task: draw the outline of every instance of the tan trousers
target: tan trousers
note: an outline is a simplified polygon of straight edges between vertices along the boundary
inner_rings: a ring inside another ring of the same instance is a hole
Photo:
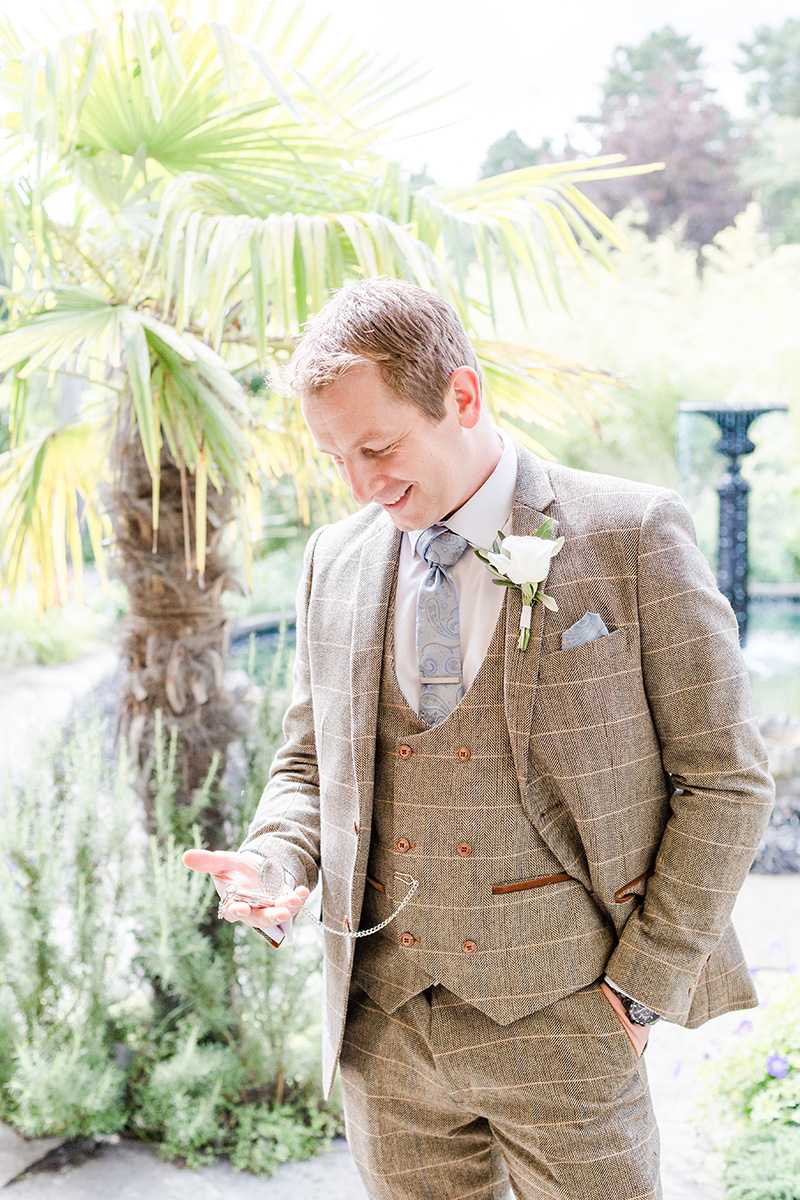
[[[509,1182],[517,1200],[660,1200],[659,1139],[647,1085],[646,1070],[598,981],[534,1014],[502,1027],[441,986],[428,989],[388,1016],[356,985],[352,985],[341,1065],[348,1143],[371,1200],[499,1200],[508,1196]]]

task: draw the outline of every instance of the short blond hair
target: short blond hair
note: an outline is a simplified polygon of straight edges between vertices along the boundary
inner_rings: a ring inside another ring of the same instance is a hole
[[[418,407],[431,421],[438,422],[445,416],[444,400],[453,370],[467,366],[481,378],[477,357],[455,309],[440,296],[400,279],[380,277],[350,282],[334,293],[319,312],[309,319],[282,380],[282,389],[295,396],[314,396],[350,370],[367,362],[375,364],[385,384],[401,399]]]

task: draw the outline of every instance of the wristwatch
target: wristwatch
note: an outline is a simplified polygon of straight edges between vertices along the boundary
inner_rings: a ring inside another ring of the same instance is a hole
[[[607,983],[619,998],[627,1014],[630,1021],[634,1024],[642,1026],[650,1026],[660,1020],[660,1015],[640,1002],[628,996],[615,987],[606,979]]]

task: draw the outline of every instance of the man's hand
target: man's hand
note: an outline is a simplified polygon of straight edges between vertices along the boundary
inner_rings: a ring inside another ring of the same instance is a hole
[[[259,868],[261,860],[257,855],[246,852],[226,851],[210,851],[202,849],[190,849],[184,853],[182,861],[190,869],[211,874],[220,897],[231,883],[248,891],[260,891],[259,880]],[[292,890],[287,883],[285,890],[277,897],[272,907],[252,906],[242,901],[230,901],[224,906],[223,915],[226,920],[233,921],[239,920],[252,927],[266,932],[283,922],[291,920],[300,910],[309,894],[308,887],[299,886]]]

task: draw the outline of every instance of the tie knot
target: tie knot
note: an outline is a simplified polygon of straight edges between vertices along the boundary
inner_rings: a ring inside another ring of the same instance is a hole
[[[433,566],[437,565],[445,568],[453,565],[466,550],[469,544],[467,539],[453,532],[443,525],[435,524],[424,531],[417,540],[417,551],[429,565]]]

